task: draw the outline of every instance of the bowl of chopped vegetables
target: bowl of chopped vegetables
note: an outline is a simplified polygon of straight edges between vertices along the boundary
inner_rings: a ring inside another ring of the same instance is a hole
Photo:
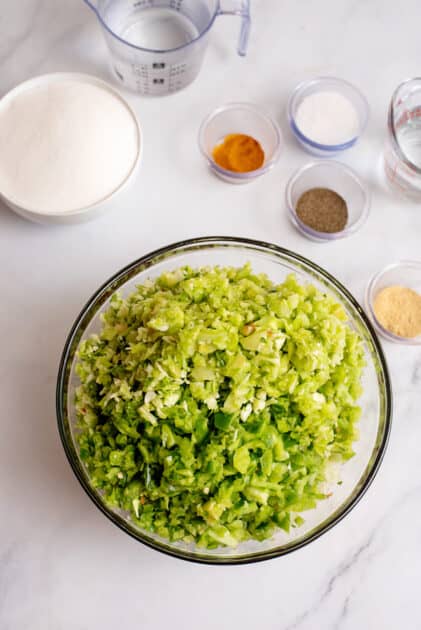
[[[60,365],[57,389],[58,426],[66,455],[83,488],[102,512],[124,531],[152,548],[183,559],[213,564],[236,564],[273,558],[302,547],[330,529],[353,508],[369,486],[381,462],[387,444],[391,420],[391,390],[386,362],[373,328],[358,303],[336,279],[307,259],[277,246],[242,238],[204,237],[170,245],[137,260],[111,278],[91,298],[76,321],[67,340]]]

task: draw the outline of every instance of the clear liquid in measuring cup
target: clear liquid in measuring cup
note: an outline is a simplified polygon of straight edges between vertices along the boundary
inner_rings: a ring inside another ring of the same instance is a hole
[[[193,22],[178,11],[170,8],[160,7],[140,10],[133,13],[128,17],[120,33],[121,37],[131,44],[144,48],[152,50],[166,51],[180,47],[191,42],[199,35],[199,31]]]
[[[110,63],[113,74],[124,87],[142,95],[158,96],[174,93],[191,84],[199,74],[209,42],[211,29],[216,17],[223,14],[237,14],[241,19],[241,29],[238,47],[238,53],[243,57],[246,53],[250,21],[249,8],[249,0],[236,0],[225,10],[221,9],[218,0],[84,0],[99,18],[110,54]]]
[[[176,3],[171,0],[160,0],[159,6],[145,6],[146,1],[126,2],[120,0],[109,2],[104,17],[104,21],[112,32],[118,35],[118,41],[106,34],[112,53],[112,70],[124,86],[136,92],[146,95],[165,95],[178,91],[193,81],[200,69],[207,42],[207,34],[200,36],[211,18],[207,5],[200,0],[185,0],[181,8],[181,3]]]
[[[421,108],[417,108],[405,114],[405,121],[397,125],[396,136],[401,149],[406,158],[419,168],[421,168]]]

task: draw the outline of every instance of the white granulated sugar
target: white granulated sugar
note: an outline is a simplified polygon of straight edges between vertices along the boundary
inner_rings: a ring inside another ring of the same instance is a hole
[[[335,145],[344,143],[356,137],[359,129],[359,120],[357,111],[351,101],[340,93],[332,91],[312,93],[303,99],[298,107],[295,119],[296,124],[301,133],[311,140],[320,144]]]
[[[42,213],[65,212],[79,210],[104,199],[121,186],[131,172],[136,162],[139,150],[138,128],[131,112],[117,95],[105,88],[75,79],[67,79],[29,87],[4,104],[0,110],[0,192],[16,204]]]

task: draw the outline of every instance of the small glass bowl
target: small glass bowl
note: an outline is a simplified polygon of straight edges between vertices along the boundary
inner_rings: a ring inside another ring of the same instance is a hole
[[[268,115],[252,104],[242,103],[231,103],[218,108],[206,117],[199,130],[199,148],[212,171],[220,178],[230,183],[241,184],[250,182],[271,170],[279,159],[282,136],[278,124]],[[246,134],[257,140],[263,148],[265,158],[262,168],[247,172],[235,172],[223,168],[214,161],[212,154],[213,149],[229,134]]]
[[[396,335],[385,328],[381,325],[376,316],[374,310],[374,301],[379,291],[390,286],[402,286],[410,288],[421,294],[421,261],[407,260],[389,265],[381,271],[376,274],[370,281],[366,290],[365,299],[366,309],[370,318],[378,332],[386,339],[392,342],[407,345],[421,345],[421,334],[416,337],[403,337]]]
[[[290,179],[286,188],[286,202],[290,219],[297,229],[309,239],[320,242],[330,241],[346,237],[358,230],[367,218],[370,205],[370,197],[367,187],[356,173],[349,167],[337,161],[318,161],[309,163],[297,171]],[[346,227],[340,232],[329,233],[316,231],[301,221],[296,213],[297,203],[302,194],[313,188],[327,188],[333,190],[345,200],[348,210],[348,221]]]
[[[312,80],[303,82],[298,85],[291,96],[288,105],[288,117],[290,125],[295,137],[301,146],[308,152],[319,157],[330,157],[352,147],[356,143],[366,126],[369,114],[369,106],[365,97],[356,87],[344,80],[332,77],[320,77]],[[340,144],[321,144],[308,137],[301,132],[296,123],[296,117],[297,111],[302,101],[311,94],[320,92],[336,92],[347,98],[354,106],[358,115],[359,121],[359,129],[357,134],[345,142]]]

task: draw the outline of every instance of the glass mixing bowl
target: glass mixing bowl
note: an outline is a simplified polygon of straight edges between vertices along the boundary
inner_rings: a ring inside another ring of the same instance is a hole
[[[372,326],[358,303],[337,280],[315,264],[297,254],[273,245],[247,239],[226,237],[205,237],[186,241],[165,247],[141,258],[117,273],[96,292],[79,315],[67,339],[60,364],[57,388],[57,410],[59,430],[65,451],[74,472],[88,495],[107,517],[124,531],[152,548],[183,559],[212,564],[237,564],[262,560],[284,555],[313,541],[340,521],[356,504],[373,480],[383,457],[389,435],[391,419],[391,390],[385,358]],[[364,341],[366,365],[363,377],[364,392],[359,402],[363,411],[360,426],[360,438],[355,444],[355,456],[341,467],[341,485],[332,482],[332,495],[318,504],[317,508],[304,513],[305,523],[288,534],[281,530],[264,542],[250,541],[242,543],[236,548],[223,548],[207,550],[183,543],[172,543],[134,525],[124,511],[108,507],[98,491],[91,485],[87,471],[79,457],[76,439],[77,432],[74,399],[78,378],[75,372],[78,347],[81,341],[100,330],[101,326],[100,314],[108,307],[111,296],[117,291],[126,296],[148,278],[154,278],[166,271],[185,265],[196,267],[207,265],[223,265],[240,266],[249,260],[255,272],[264,272],[276,283],[281,283],[290,272],[295,273],[299,281],[312,283],[324,292],[332,294],[344,307],[349,317],[349,325],[359,332]]]

